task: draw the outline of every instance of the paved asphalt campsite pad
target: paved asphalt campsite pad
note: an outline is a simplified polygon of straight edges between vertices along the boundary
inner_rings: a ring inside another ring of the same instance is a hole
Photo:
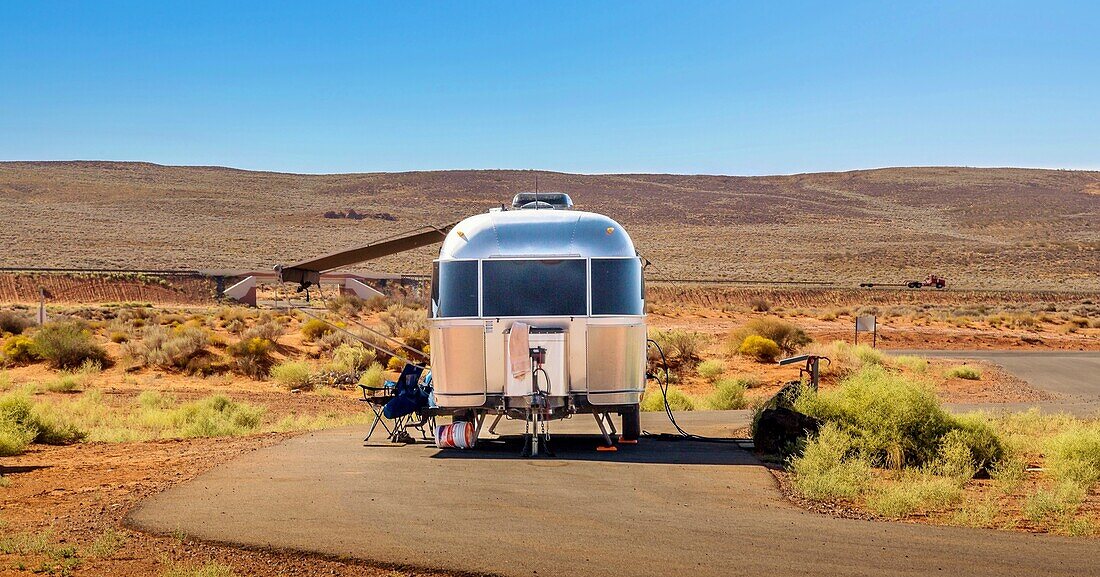
[[[250,454],[146,500],[129,515],[130,525],[158,533],[182,532],[195,538],[250,546],[301,550],[397,565],[505,575],[569,576],[582,574],[651,575],[908,575],[941,572],[945,575],[1100,575],[1100,560],[1096,540],[987,530],[844,519],[808,512],[784,500],[766,466],[736,445],[647,439],[614,453],[596,453],[595,423],[578,417],[555,426],[557,459],[519,459],[516,443],[491,443],[471,452],[442,451],[427,445],[363,447],[364,426],[313,433]],[[748,411],[683,413],[678,418],[686,428],[704,435],[729,435],[748,421]],[[654,432],[672,430],[661,412],[643,414],[643,427]],[[1079,355],[1085,364],[1096,361],[1093,355]]]

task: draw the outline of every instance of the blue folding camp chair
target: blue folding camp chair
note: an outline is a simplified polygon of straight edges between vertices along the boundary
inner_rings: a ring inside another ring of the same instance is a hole
[[[406,429],[414,428],[419,431],[422,439],[427,440],[433,438],[425,428],[434,432],[434,417],[419,412],[429,405],[431,390],[431,374],[429,370],[422,384],[419,379],[424,372],[423,367],[407,363],[396,381],[386,381],[380,388],[359,384],[363,394],[362,401],[366,402],[376,416],[363,443],[368,443],[380,422],[388,434],[389,440],[394,443],[410,443],[415,442]]]

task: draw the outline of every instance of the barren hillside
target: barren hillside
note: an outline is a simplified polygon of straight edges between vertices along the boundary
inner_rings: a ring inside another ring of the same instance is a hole
[[[605,213],[625,224],[642,253],[654,262],[651,277],[823,280],[845,283],[900,281],[933,272],[947,276],[954,286],[971,288],[1098,289],[1100,271],[1100,172],[1011,169],[895,168],[878,170],[768,177],[653,175],[583,175],[537,172],[540,189],[569,191],[579,208]],[[141,163],[91,162],[0,162],[0,266],[159,268],[263,268],[362,243],[424,224],[449,222],[508,201],[515,192],[533,188],[536,172],[507,170],[311,175],[254,172],[212,167],[172,167]],[[397,272],[425,272],[433,250],[426,249],[375,263],[374,268]],[[354,209],[364,219],[326,218],[325,213]]]

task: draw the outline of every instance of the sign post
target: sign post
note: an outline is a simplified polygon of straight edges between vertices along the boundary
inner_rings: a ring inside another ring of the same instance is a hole
[[[860,332],[871,332],[873,336],[872,347],[877,347],[877,319],[875,315],[861,315],[856,317],[855,328],[855,344],[858,344],[858,336]]]
[[[37,314],[37,322],[40,327],[46,323],[46,305],[45,307],[46,292],[44,288],[40,287],[40,299],[39,308]]]

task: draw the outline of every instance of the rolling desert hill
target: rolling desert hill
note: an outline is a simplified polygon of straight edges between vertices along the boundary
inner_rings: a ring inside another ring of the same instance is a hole
[[[759,177],[675,175],[581,175],[537,171],[540,189],[567,191],[580,208],[608,214],[625,225],[642,253],[655,263],[650,278],[709,278],[830,281],[855,285],[862,281],[897,282],[934,272],[946,276],[954,287],[1097,290],[1100,279],[1100,172],[933,167]],[[514,192],[533,189],[535,171],[495,170],[309,175],[256,172],[216,167],[179,167],[127,162],[0,162],[0,267],[200,268],[269,268],[433,223],[446,223],[509,201]],[[375,262],[371,268],[393,272],[427,273],[432,248]],[[325,213],[351,210],[361,214],[362,219],[326,218]]]

